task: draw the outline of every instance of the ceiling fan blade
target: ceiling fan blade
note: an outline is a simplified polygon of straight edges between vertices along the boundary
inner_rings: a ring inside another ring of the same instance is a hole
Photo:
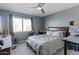
[[[44,13],[45,13],[44,9],[41,9],[41,12]]]
[[[36,7],[29,7],[32,8],[38,8],[38,6]]]
[[[44,6],[45,3],[40,3],[39,2],[38,7],[40,7]]]

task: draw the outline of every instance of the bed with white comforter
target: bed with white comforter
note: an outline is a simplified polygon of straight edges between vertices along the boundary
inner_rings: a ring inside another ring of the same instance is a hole
[[[64,44],[62,40],[63,38],[64,37],[54,35],[50,36],[52,35],[42,34],[44,35],[36,35],[28,37],[28,39],[26,41],[32,48],[35,52],[36,50],[36,54],[46,55],[50,55],[53,54],[58,50],[62,48],[63,48]]]

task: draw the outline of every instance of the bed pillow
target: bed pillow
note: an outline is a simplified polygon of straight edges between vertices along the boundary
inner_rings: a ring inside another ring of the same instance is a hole
[[[60,37],[63,36],[62,32],[60,31],[54,31],[56,32],[52,32],[51,36],[56,36]]]
[[[52,33],[52,31],[48,31],[47,30],[46,35],[51,35]]]
[[[79,33],[71,33],[71,35],[76,36],[78,36],[79,38]]]

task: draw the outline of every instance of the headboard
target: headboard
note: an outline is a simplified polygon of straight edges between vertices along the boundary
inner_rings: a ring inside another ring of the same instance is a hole
[[[69,27],[48,27],[48,29],[46,30],[51,31],[62,31],[64,36],[66,37],[70,35],[69,31]]]
[[[46,30],[51,31],[68,31],[69,29],[69,27],[48,27],[48,29]]]

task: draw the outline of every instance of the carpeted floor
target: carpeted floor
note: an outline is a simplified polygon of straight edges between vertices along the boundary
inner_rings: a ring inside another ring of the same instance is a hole
[[[16,48],[16,49],[11,50],[11,55],[35,55],[35,54],[32,50],[31,48],[30,50],[30,48],[26,46],[26,43],[23,43],[19,44]],[[55,55],[64,55],[64,49],[61,49],[54,54]],[[79,56],[79,53],[75,53],[71,51],[73,50],[68,50],[67,54],[68,52],[68,55],[77,55],[78,54]]]
[[[16,49],[11,50],[11,55],[35,55],[35,53],[28,47],[26,47],[26,43],[23,43],[19,44],[16,48]]]

